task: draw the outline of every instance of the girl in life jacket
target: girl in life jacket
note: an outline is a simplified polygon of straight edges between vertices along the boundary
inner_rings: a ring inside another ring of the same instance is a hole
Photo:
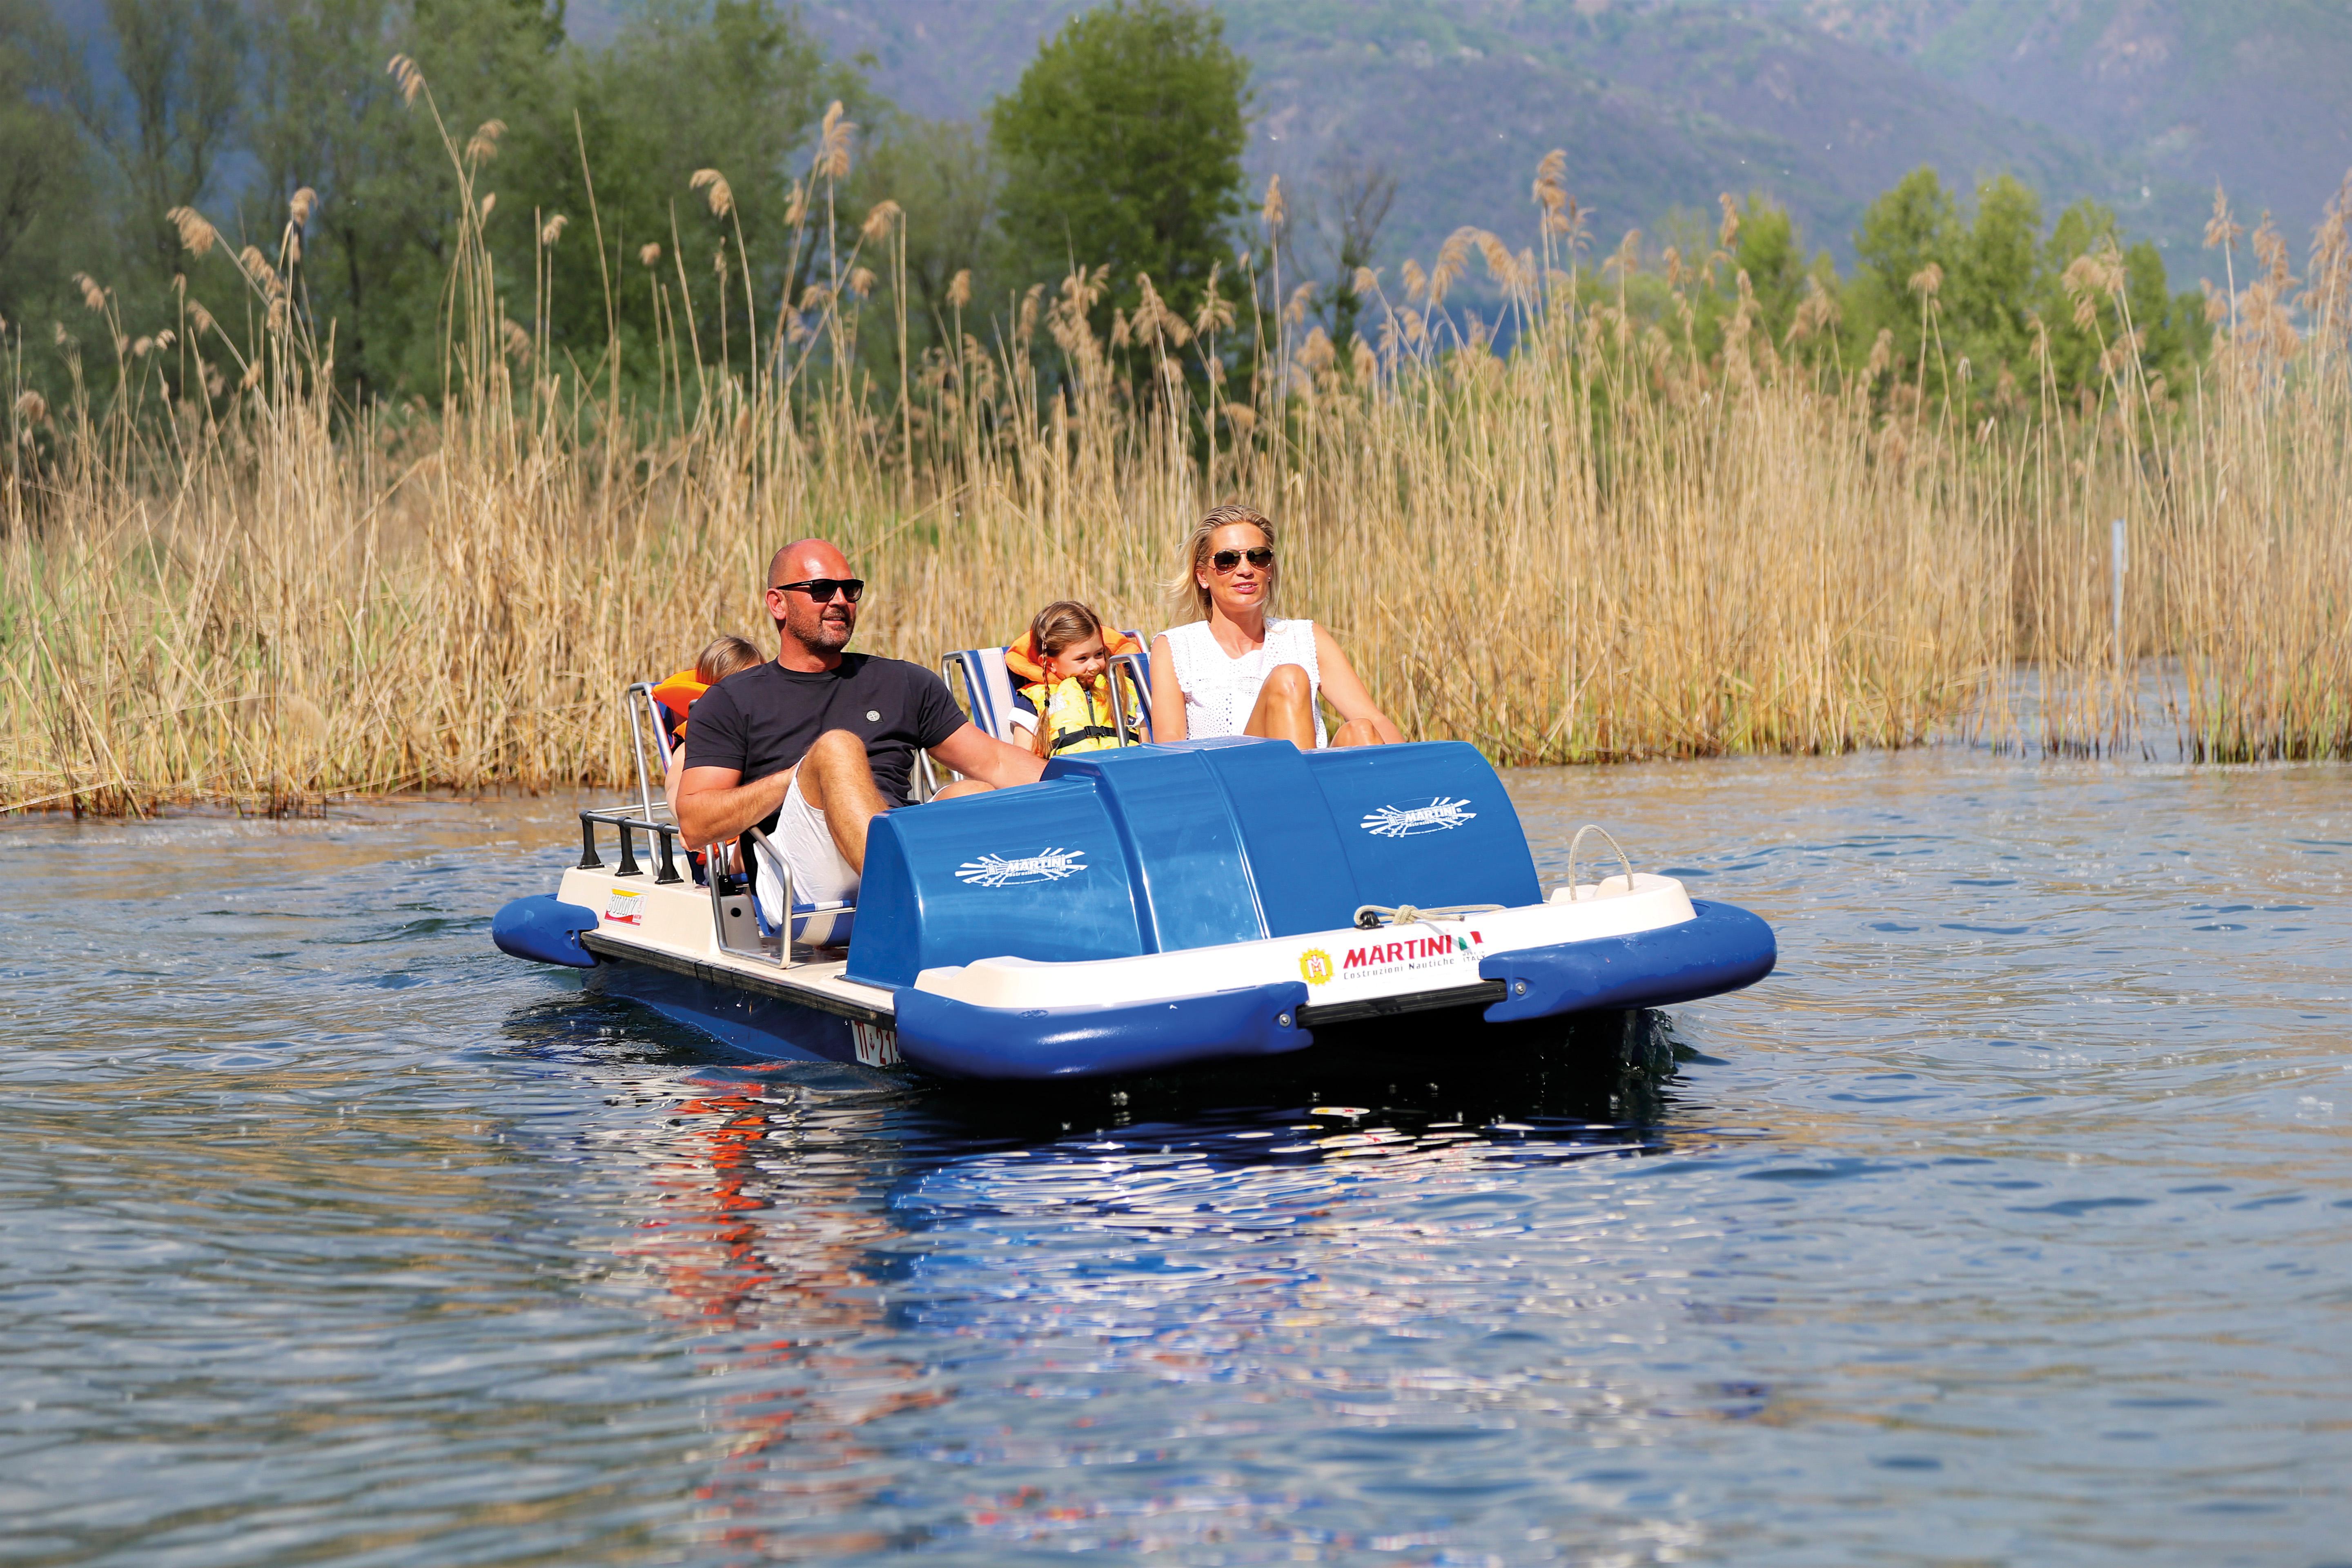
[[[652,695],[664,715],[671,737],[665,773],[665,794],[675,822],[679,783],[682,775],[686,734],[692,703],[726,677],[764,662],[761,654],[748,639],[729,634],[716,638],[703,649],[691,668],[679,670],[654,688]],[[700,851],[688,849],[688,859],[698,869],[702,863]]]
[[[1108,663],[1113,657],[1140,650],[1133,639],[1108,626],[1091,607],[1077,601],[1058,601],[1039,611],[1024,638],[1006,650],[1007,669],[1018,682],[1012,718],[1015,743],[1025,742],[1043,758],[1122,745]]]

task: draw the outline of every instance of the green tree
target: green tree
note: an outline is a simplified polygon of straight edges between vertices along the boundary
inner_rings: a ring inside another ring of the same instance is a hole
[[[224,162],[234,153],[240,115],[240,81],[246,53],[246,21],[235,0],[108,0],[105,8],[123,90],[102,99],[79,78],[81,117],[112,165],[118,184],[123,256],[134,310],[157,307],[171,279],[181,268],[179,235],[164,215],[173,207],[199,203],[213,192]]]
[[[606,329],[586,177],[593,177],[595,211],[622,293],[616,302],[625,342],[638,370],[651,371],[651,358],[633,346],[653,333],[652,296],[640,258],[647,243],[663,247],[662,286],[675,287],[683,266],[696,329],[713,355],[723,340],[734,367],[742,371],[754,328],[762,365],[782,325],[781,308],[799,300],[829,226],[848,247],[866,207],[855,198],[834,200],[829,182],[811,179],[811,156],[827,104],[840,100],[853,123],[870,120],[877,106],[855,71],[826,60],[820,44],[797,16],[768,0],[656,0],[635,16],[606,51],[579,58],[566,100],[582,116],[577,141],[567,111],[531,187],[530,200],[546,212],[565,212],[573,225],[554,251],[557,341],[583,352],[603,346]],[[728,184],[724,216],[688,184],[698,170],[714,169]],[[719,274],[721,249],[729,273],[722,294]]]
[[[1912,285],[1932,265],[1948,268],[1958,220],[1956,204],[1933,168],[1922,166],[1871,203],[1854,237],[1857,263],[1848,298],[1846,322],[1853,350],[1867,356],[1880,331],[1891,331],[1896,368],[1918,366],[1923,350],[1921,297]]]
[[[1315,212],[1331,258],[1325,293],[1334,347],[1343,358],[1351,351],[1365,302],[1354,288],[1357,270],[1371,267],[1377,258],[1381,235],[1397,195],[1399,180],[1391,169],[1382,162],[1349,151],[1325,163],[1322,185],[1328,210]]]
[[[334,321],[339,385],[362,399],[387,394],[412,379],[417,391],[436,384],[435,315],[452,205],[445,158],[429,128],[413,122],[383,68],[389,56],[411,39],[394,31],[404,19],[388,0],[262,0],[258,6],[247,144],[257,172],[242,205],[240,228],[264,241],[279,232],[297,192],[308,188],[318,197],[303,233],[305,296],[316,319]],[[236,284],[231,278],[189,266],[192,282]]]
[[[0,0],[0,314],[14,331],[47,334],[48,324],[72,310],[67,279],[73,270],[106,271],[108,243],[92,214],[92,152],[67,103],[80,66],[42,0]]]
[[[2125,245],[2116,213],[2101,205],[2085,199],[2063,212],[2042,247],[2034,308],[2049,332],[2053,375],[2059,392],[2068,396],[2098,395],[2106,374],[2099,363],[2104,348],[2117,343],[2127,328],[2143,334],[2139,359],[2149,376],[2162,375],[2176,383],[2204,353],[2210,339],[2199,293],[2170,294],[2161,254],[2150,241]],[[2124,286],[2121,304],[2105,289],[2079,278],[2071,289],[2066,275],[2078,260],[2112,252],[2121,266]]]
[[[1991,382],[2005,369],[2021,382],[2030,382],[2032,372],[2032,314],[2039,281],[2040,202],[2036,194],[2012,176],[2004,174],[1979,184],[1973,221],[1949,237],[1949,263],[1940,298],[1946,352],[1968,357],[1978,378]]]
[[[1187,313],[1199,304],[1213,267],[1231,258],[1235,218],[1244,211],[1242,157],[1246,140],[1247,63],[1225,44],[1222,19],[1207,8],[1173,0],[1117,0],[1071,19],[1041,50],[1012,94],[996,100],[989,114],[992,142],[1003,170],[1000,217],[1016,281],[1049,280],[1076,265],[1108,267],[1111,289],[1103,307],[1131,306],[1139,296],[1135,275],[1148,272],[1160,293]]]
[[[1797,226],[1786,208],[1759,195],[1750,195],[1743,205],[1731,254],[1736,273],[1746,273],[1758,304],[1757,327],[1777,345],[1785,338],[1807,289],[1808,270]]]
[[[908,304],[913,353],[947,343],[957,311],[950,298],[959,274],[984,310],[992,292],[983,272],[994,217],[995,174],[988,145],[972,124],[892,113],[884,116],[859,169],[856,188],[863,207],[889,198],[904,209]]]

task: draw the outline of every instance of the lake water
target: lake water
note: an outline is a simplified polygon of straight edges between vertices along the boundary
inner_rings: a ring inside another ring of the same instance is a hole
[[[1644,1024],[1622,1066],[1615,1036],[1481,1043],[1422,1026],[1423,1063],[1057,1096],[909,1087],[848,1068],[755,1065],[488,946],[491,910],[551,884],[576,838],[563,801],[397,804],[287,825],[187,816],[151,825],[0,823],[0,1563],[169,1565],[1054,1561],[1078,1551],[1179,1563],[2347,1563],[2352,1552],[2352,1057],[2347,1050],[2352,771],[2030,763],[1953,747],[1911,754],[1518,773],[1510,782],[1549,878],[1580,821],[1611,825],[1637,858],[1775,921],[1783,965],[1763,986]]]

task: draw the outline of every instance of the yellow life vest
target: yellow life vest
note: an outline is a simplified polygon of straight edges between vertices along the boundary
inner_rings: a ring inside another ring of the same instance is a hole
[[[1035,707],[1048,741],[1048,756],[1119,747],[1121,742],[1109,684],[1114,676],[1108,671],[1095,689],[1087,688],[1075,677],[1066,679],[1049,689],[1041,682],[1024,686],[1021,692]]]

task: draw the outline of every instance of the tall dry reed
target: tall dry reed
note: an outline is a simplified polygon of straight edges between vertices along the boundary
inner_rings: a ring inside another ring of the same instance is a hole
[[[2111,350],[2101,405],[1996,417],[1959,396],[1885,396],[1871,374],[1812,372],[1757,330],[1745,289],[1719,354],[1635,317],[1580,267],[1574,213],[1547,161],[1538,255],[1465,230],[1392,299],[1369,273],[1356,280],[1377,339],[1345,356],[1259,279],[1187,320],[1152,291],[1098,332],[1102,276],[1084,272],[911,366],[895,293],[904,241],[895,205],[844,226],[803,299],[763,302],[750,341],[698,342],[693,289],[749,287],[750,258],[706,283],[650,246],[636,268],[665,322],[656,405],[625,396],[616,348],[584,381],[549,351],[543,301],[528,326],[503,316],[476,176],[497,142],[489,127],[449,149],[463,219],[449,291],[447,393],[430,418],[332,407],[330,337],[297,311],[299,212],[275,256],[243,255],[253,334],[236,340],[194,299],[168,332],[131,342],[98,282],[85,291],[117,344],[116,393],[57,409],[16,397],[0,516],[0,805],[125,812],[200,798],[289,809],[337,791],[616,783],[630,765],[614,700],[623,683],[676,668],[717,630],[755,635],[767,553],[802,533],[835,537],[870,581],[859,646],[917,659],[1014,635],[1038,602],[1079,595],[1148,633],[1189,615],[1164,593],[1178,540],[1215,500],[1246,496],[1284,519],[1286,608],[1328,623],[1408,734],[1467,738],[1507,763],[1905,745],[1957,727],[2049,749],[2144,745],[2162,719],[2135,707],[2138,658],[2177,659],[2187,742],[2202,758],[2347,754],[2347,512],[2345,207],[2339,202],[2298,281],[2269,233],[2210,369],[2190,388],[2149,384],[2128,331]],[[849,148],[836,109],[795,205],[813,245]],[[1491,273],[1513,319],[1510,352],[1446,294],[1474,262]],[[2113,640],[2105,542],[2115,515],[2136,541],[2123,648]],[[867,318],[896,323],[901,372],[877,383],[855,341]],[[540,227],[547,247],[604,240],[594,212]],[[2122,300],[2111,257],[2078,268],[2082,298]],[[733,216],[724,174],[706,170],[694,187],[721,219]],[[216,238],[194,213],[179,216],[192,251]],[[2011,706],[2020,666],[2036,688],[2030,713]],[[412,65],[394,62],[405,91],[432,110]]]

